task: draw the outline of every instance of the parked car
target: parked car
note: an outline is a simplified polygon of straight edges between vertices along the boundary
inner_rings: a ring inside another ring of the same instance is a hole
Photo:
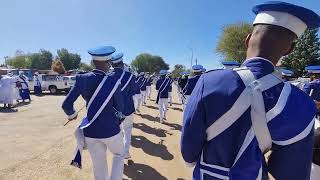
[[[49,75],[39,74],[42,87],[42,90],[46,91],[50,91],[51,94],[55,94],[61,92],[61,91],[68,92],[74,85],[75,81],[75,77],[73,76],[69,76],[65,77],[60,75]],[[34,82],[32,81],[30,81],[29,86],[30,90],[33,90]]]
[[[69,87],[68,88],[67,91],[68,93],[70,89],[75,85],[76,77],[74,76],[65,76],[64,75],[63,80],[65,84],[65,86]]]

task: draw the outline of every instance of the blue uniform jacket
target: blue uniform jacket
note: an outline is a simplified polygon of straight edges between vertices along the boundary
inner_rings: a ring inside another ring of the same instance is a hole
[[[132,114],[135,110],[134,106],[133,95],[135,95],[135,76],[131,73],[127,71],[125,71],[125,73],[121,81],[121,91],[123,98],[122,98],[124,102],[122,103],[124,104],[123,111],[122,113],[126,116],[128,116]],[[116,68],[115,67],[113,76],[117,79],[120,79],[124,70],[120,68]]]
[[[162,77],[157,81],[156,86],[156,90],[158,90],[158,97],[161,98],[168,98],[169,88],[170,80],[171,79]]]
[[[147,85],[148,79],[147,79],[144,77],[142,77],[140,89],[142,91],[146,91],[146,87]]]
[[[188,81],[188,76],[184,77],[186,78],[180,78],[178,83],[181,89],[183,90],[185,87]]]
[[[320,80],[314,80],[314,81],[307,83],[303,86],[303,91],[309,95],[310,95],[311,90],[313,90],[312,95],[311,93],[311,97],[315,100],[320,101]]]
[[[111,98],[109,102],[95,121],[88,127],[84,129],[84,133],[85,137],[96,138],[108,138],[119,133],[120,131],[120,122],[115,113],[117,110],[123,113],[123,102],[121,92],[121,88],[120,85]],[[63,103],[62,107],[65,113],[70,116],[76,113],[74,109],[74,103],[80,95],[83,97],[87,106],[90,99],[98,86],[102,80],[106,75],[106,73],[102,71],[98,70],[92,70],[94,71],[84,74],[80,74],[76,76],[76,82],[74,86],[70,91]],[[112,77],[108,77],[106,83],[113,81],[114,82],[118,80]],[[90,112],[91,114],[96,112]],[[95,108],[98,110],[99,107]]]
[[[316,111],[315,105],[311,99],[304,93],[293,85],[281,83],[263,92],[263,96],[268,123],[268,128],[270,132],[273,144],[271,149],[272,151],[267,165],[265,161],[264,156],[259,147],[255,135],[251,141],[245,142],[246,137],[252,125],[251,120],[250,107],[232,124],[216,137],[207,142],[207,130],[215,121],[223,116],[233,105],[245,87],[237,72],[230,70],[219,70],[209,72],[201,76],[194,90],[191,95],[189,102],[185,110],[181,142],[181,150],[184,160],[188,163],[196,163],[192,179],[199,180],[203,175],[203,179],[221,179],[216,176],[239,180],[256,180],[262,165],[263,179],[267,179],[268,170],[276,179],[283,180],[305,180],[309,179],[312,156],[313,136],[314,135],[313,124]],[[243,66],[247,66],[257,79],[274,72],[274,67],[270,61],[260,58],[253,58],[246,61]],[[237,154],[245,143],[247,145],[239,159],[236,161]]]
[[[142,84],[142,77],[141,76],[137,76],[135,82],[135,94],[140,94],[141,92],[140,88]]]
[[[197,75],[197,76],[192,77],[188,79],[187,83],[184,88],[183,91],[185,96],[186,95],[191,95],[191,94],[195,87],[201,75]]]

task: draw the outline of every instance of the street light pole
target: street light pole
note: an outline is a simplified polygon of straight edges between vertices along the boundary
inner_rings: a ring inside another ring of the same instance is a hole
[[[6,67],[8,64],[7,60],[8,60],[9,57],[7,56],[4,57]]]
[[[190,68],[192,68],[193,62],[193,55],[194,53],[193,48],[189,47],[189,48],[191,51],[191,57],[190,62],[191,60],[191,64]]]

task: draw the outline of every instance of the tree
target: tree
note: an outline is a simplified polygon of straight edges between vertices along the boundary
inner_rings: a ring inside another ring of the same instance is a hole
[[[56,72],[60,74],[64,74],[66,70],[65,71],[64,64],[58,59],[52,62],[52,66],[51,67],[52,71]]]
[[[31,68],[37,69],[46,70],[50,69],[52,64],[53,58],[52,52],[42,49],[37,53],[33,53],[29,56],[31,63]]]
[[[295,48],[294,49],[292,53],[291,53],[282,60],[281,65],[282,66],[292,70],[296,73],[294,74],[300,76],[305,73],[305,67],[311,65],[320,65],[320,42],[318,37],[317,36],[318,29],[315,29],[311,30],[307,30],[296,42]]]
[[[17,50],[14,57],[8,57],[6,60],[7,65],[12,66],[14,68],[19,68],[17,69],[24,68],[30,68],[31,64],[30,57],[29,59],[27,54],[26,54],[21,50]]]
[[[132,62],[131,64],[135,70],[136,69],[140,74],[140,72],[144,72],[157,73],[162,69],[168,70],[169,69],[169,65],[165,63],[165,62],[162,57],[149,54],[145,53],[141,53],[143,54],[138,55]]]
[[[80,63],[79,69],[84,71],[88,71],[86,72],[91,71],[94,69],[93,66],[89,65],[85,63]]]
[[[236,61],[242,63],[246,58],[246,53],[245,40],[248,34],[252,32],[253,28],[251,24],[247,23],[239,23],[235,24],[231,24],[224,27],[222,36],[221,36],[217,46],[216,51],[224,56],[225,60],[229,60]]]
[[[180,64],[176,64],[174,67],[174,71],[173,69],[172,74],[174,78],[179,77],[179,75],[181,72],[186,71],[186,67],[185,66]]]
[[[69,53],[67,49],[63,48],[57,50],[58,57],[64,65],[66,70],[78,69],[81,61],[81,59],[80,55],[71,53]]]

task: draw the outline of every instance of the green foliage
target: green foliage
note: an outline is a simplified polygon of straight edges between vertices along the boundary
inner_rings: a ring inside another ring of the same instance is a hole
[[[14,68],[30,68],[31,64],[31,62],[27,55],[22,51],[21,50],[17,50],[14,57],[8,57],[6,61],[6,64],[13,67]]]
[[[252,25],[248,23],[239,23],[235,24],[231,24],[224,27],[222,36],[221,36],[217,46],[216,51],[217,52],[224,56],[225,60],[229,60],[236,61],[242,63],[246,58],[246,51],[245,40],[247,36],[247,35],[251,33],[253,29]]]
[[[320,42],[318,37],[317,36],[318,29],[315,29],[311,30],[307,30],[296,42],[296,44],[293,52],[291,53],[282,60],[282,62],[281,66],[288,68],[294,71],[296,75],[300,76],[304,74],[305,72],[305,67],[311,65],[320,65]]]
[[[91,71],[95,68],[90,64],[91,65],[89,65],[85,63],[80,63],[79,69],[84,71],[88,71],[86,72]]]
[[[72,53],[69,53],[67,49],[63,48],[57,50],[58,57],[64,65],[65,69],[68,70],[78,69],[81,61],[81,59],[80,55]]]
[[[162,69],[169,70],[169,65],[165,63],[165,62],[162,57],[158,56],[151,55],[146,53],[143,53],[139,55],[131,62],[132,67],[140,73],[140,72],[144,72],[157,73]]]
[[[174,67],[174,70],[172,72],[172,76],[175,78],[181,76],[179,74],[184,71],[186,71],[186,67],[185,66],[180,64],[176,64]]]
[[[38,52],[40,53],[33,53],[28,57],[30,60],[31,64],[30,68],[35,69],[48,70],[52,67],[51,66],[53,60],[53,56],[51,52],[43,49],[42,49]]]

